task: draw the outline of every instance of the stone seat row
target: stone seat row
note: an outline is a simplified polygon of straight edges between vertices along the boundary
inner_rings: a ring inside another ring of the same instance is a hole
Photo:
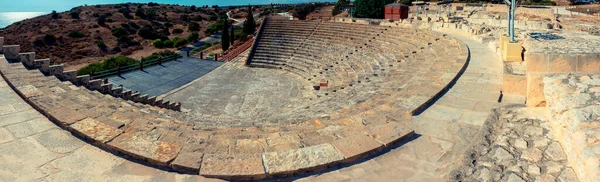
[[[81,85],[93,90],[97,90],[103,93],[111,95],[115,97],[155,106],[165,108],[176,110],[180,110],[181,104],[176,102],[164,101],[153,96],[143,95],[138,92],[134,92],[130,90],[125,90],[121,87],[117,87],[110,83],[104,84],[101,79],[91,80],[89,75],[77,76],[76,70],[64,71],[64,65],[50,65],[50,59],[36,59],[35,52],[19,53],[21,47],[17,45],[12,46],[4,46],[3,51],[7,60],[16,61],[31,69],[39,69],[39,71],[45,75],[54,76],[59,79],[65,81],[69,81],[77,85]]]
[[[328,127],[289,126],[284,132],[274,131],[241,129],[229,129],[207,128],[195,129],[178,121],[161,116],[161,112],[172,113],[172,111],[156,108],[144,108],[150,106],[133,104],[129,101],[121,101],[117,98],[107,97],[102,93],[85,89],[53,77],[47,77],[36,70],[28,70],[21,63],[7,65],[5,61],[0,67],[2,74],[19,93],[28,101],[47,116],[64,128],[79,135],[97,145],[108,150],[126,155],[149,163],[153,165],[169,167],[182,172],[190,172],[211,177],[219,177],[227,179],[258,179],[272,176],[292,174],[302,170],[309,170],[317,167],[343,163],[380,150],[387,145],[410,137],[412,131],[404,128],[398,123],[388,123],[385,128],[379,125],[371,125],[367,127],[361,125],[342,127],[335,125]],[[361,147],[349,142],[357,140],[374,144],[367,147],[352,149],[347,147]],[[287,153],[302,153],[302,158],[288,158]],[[329,156],[313,155],[316,150]],[[383,132],[379,130],[390,130],[390,126],[394,132]],[[291,167],[288,163],[297,164]],[[331,124],[325,122],[321,125]]]

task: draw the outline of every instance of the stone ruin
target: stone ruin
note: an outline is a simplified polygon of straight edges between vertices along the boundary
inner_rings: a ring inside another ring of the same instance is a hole
[[[85,76],[77,76],[75,71],[65,71],[62,65],[51,65],[48,59],[35,59],[35,53],[20,53],[19,46],[5,44],[0,36],[0,73],[14,91],[39,112],[64,129],[100,148],[155,167],[166,168],[179,172],[231,180],[251,180],[284,177],[322,170],[339,165],[347,165],[379,154],[415,137],[414,118],[440,100],[455,84],[469,66],[470,50],[464,43],[441,32],[467,36],[490,47],[503,61],[502,87],[499,100],[514,100],[517,105],[498,107],[488,118],[481,130],[471,138],[475,139],[463,157],[464,163],[447,165],[456,169],[446,177],[451,181],[596,181],[600,164],[596,148],[599,93],[598,72],[600,61],[595,39],[575,33],[552,30],[556,27],[553,21],[524,21],[516,26],[526,31],[516,37],[523,39],[523,55],[519,61],[507,61],[502,38],[502,21],[497,18],[488,19],[469,8],[463,8],[463,18],[449,17],[436,20],[428,17],[397,22],[339,18],[332,21],[293,21],[273,16],[265,17],[245,64],[249,69],[273,71],[278,74],[294,75],[297,79],[291,88],[299,90],[302,99],[291,99],[288,107],[267,109],[256,115],[192,115],[183,111],[182,104],[136,94]]]

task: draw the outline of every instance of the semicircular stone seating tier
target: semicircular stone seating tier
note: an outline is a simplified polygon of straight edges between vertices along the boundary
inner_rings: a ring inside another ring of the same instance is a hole
[[[348,163],[381,151],[412,136],[413,132],[410,125],[412,115],[426,107],[452,84],[466,67],[469,52],[464,44],[444,35],[421,30],[328,22],[304,21],[293,21],[269,17],[265,20],[249,66],[276,69],[297,75],[300,79],[299,87],[310,88],[309,98],[293,101],[295,106],[260,118],[250,118],[251,123],[208,116],[202,118],[184,113],[111,96],[67,82],[36,69],[30,69],[15,60],[26,61],[18,56],[18,51],[6,46],[1,50],[9,61],[0,60],[0,72],[14,90],[38,111],[63,128],[101,148],[154,166],[170,168],[176,171],[226,179],[259,179],[292,175],[302,172],[315,171],[344,163]]]

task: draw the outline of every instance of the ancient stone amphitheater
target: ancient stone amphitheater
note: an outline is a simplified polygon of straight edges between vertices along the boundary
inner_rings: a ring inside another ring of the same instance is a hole
[[[89,76],[76,76],[75,71],[63,71],[62,65],[50,65],[49,59],[35,59],[35,53],[19,53],[19,46],[3,45],[4,58],[0,63],[0,72],[11,88],[36,110],[64,129],[102,149],[159,167],[165,167],[180,172],[227,179],[258,179],[296,174],[351,162],[381,151],[388,147],[412,137],[414,132],[409,125],[411,117],[428,106],[454,82],[466,67],[469,52],[464,44],[446,35],[422,30],[314,21],[291,21],[270,16],[261,26],[257,40],[246,64],[254,69],[269,68],[296,75],[296,89],[302,92],[297,98],[272,111],[249,118],[191,117],[177,110],[182,106],[178,103],[158,100],[95,80],[90,80]]]
[[[539,39],[539,33],[524,33],[518,37],[528,40],[521,47],[528,50],[517,60],[507,60],[502,28],[485,29],[489,24],[467,7],[462,21],[437,17],[421,17],[406,21],[391,21],[338,18],[332,21],[291,21],[274,15],[264,18],[251,49],[243,55],[184,86],[158,97],[128,90],[85,75],[77,76],[75,71],[65,71],[63,65],[52,65],[49,59],[37,59],[34,53],[20,53],[19,45],[7,45],[0,39],[0,155],[0,174],[0,181],[176,181],[220,179],[231,180],[291,180],[301,178],[311,181],[336,181],[350,179],[362,181],[590,181],[600,178],[596,134],[600,88],[597,53],[586,53],[585,57],[574,54],[583,47],[597,47],[592,38],[585,36],[589,43],[575,48],[567,46],[559,52],[548,48],[579,40],[559,32],[561,39]],[[541,72],[539,61],[554,62],[554,57],[537,60],[535,54],[575,55],[573,60],[557,59],[556,68],[566,61],[578,69]],[[553,27],[533,20],[528,26],[516,26],[529,31]]]

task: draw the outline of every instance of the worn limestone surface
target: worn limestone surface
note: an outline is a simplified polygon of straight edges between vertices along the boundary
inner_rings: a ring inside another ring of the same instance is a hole
[[[556,137],[550,131],[552,129],[548,120],[548,114],[543,108],[539,109],[528,109],[521,106],[510,108],[500,108],[492,115],[488,119],[481,134],[478,136],[480,141],[475,143],[466,154],[464,164],[453,173],[453,180],[458,181],[564,181],[578,181],[577,176],[573,169],[567,161],[566,155]]]
[[[600,126],[600,75],[596,74],[558,74],[548,76],[544,78],[544,91],[551,116],[552,126],[555,130],[554,133],[557,137],[565,150],[568,159],[581,181],[595,181],[600,180],[600,153],[598,149]]]
[[[4,79],[0,79],[0,117],[0,162],[0,181],[54,181],[58,182],[73,181],[216,181],[212,179],[206,178],[196,175],[184,175],[150,167],[129,161],[120,156],[114,155],[84,142],[70,133],[60,128],[39,113],[21,99],[7,84]]]
[[[0,72],[10,86],[28,102],[52,121],[98,147],[149,165],[217,178],[237,180],[258,179],[320,170],[343,163],[349,163],[381,151],[411,138],[415,134],[410,118],[444,93],[466,68],[469,51],[464,44],[446,35],[412,29],[395,29],[378,26],[342,24],[327,22],[308,22],[267,19],[265,32],[250,68],[231,67],[214,70],[206,79],[188,85],[189,90],[182,89],[183,99],[189,101],[187,112],[178,112],[102,94],[119,88],[103,85],[101,92],[89,90],[56,77],[43,75],[39,70],[26,68],[18,59],[12,62],[0,61]],[[477,93],[466,97],[497,100],[499,93]],[[480,114],[464,115],[466,123],[478,124],[474,119]],[[288,151],[301,151],[301,159],[289,158]],[[315,26],[322,26],[315,34],[307,35],[298,32],[310,32]],[[278,55],[282,53],[295,55],[287,59]],[[289,39],[280,39],[279,34],[289,35]],[[63,71],[57,66],[52,66],[52,71]],[[289,166],[286,161],[300,164]],[[294,44],[303,43],[299,50]],[[481,78],[484,83],[492,78]],[[334,34],[342,29],[344,34]]]

